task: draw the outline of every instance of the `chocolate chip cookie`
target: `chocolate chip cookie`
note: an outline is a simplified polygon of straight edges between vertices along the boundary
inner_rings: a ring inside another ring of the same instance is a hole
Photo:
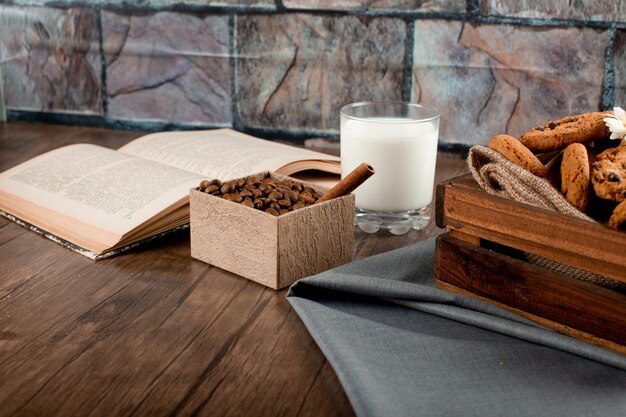
[[[602,139],[610,136],[610,131],[603,120],[609,112],[594,112],[573,116],[569,116],[556,121],[552,121],[537,127],[521,136],[520,140],[527,148],[536,153],[547,152],[564,148],[573,143],[587,143]]]
[[[501,154],[510,161],[526,169],[537,176],[546,178],[547,169],[532,152],[517,139],[509,135],[501,134],[493,137],[487,146]]]
[[[626,146],[620,146],[607,150],[599,154],[592,166],[591,179],[594,191],[598,197],[609,200],[620,202],[626,200]]]
[[[624,229],[626,225],[626,199],[616,206],[609,220],[609,226],[615,229]]]
[[[561,191],[568,202],[583,212],[587,211],[589,204],[591,192],[590,175],[590,162],[588,150],[583,144],[577,143],[569,145],[564,151],[561,164]]]

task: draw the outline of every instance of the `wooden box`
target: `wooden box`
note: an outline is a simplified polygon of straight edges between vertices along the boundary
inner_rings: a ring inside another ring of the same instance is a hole
[[[354,195],[341,197],[276,216],[201,192],[196,189],[191,191],[190,202],[191,253],[192,257],[236,274],[274,289],[279,289],[290,285],[299,279],[351,261],[354,249]],[[277,180],[294,179],[275,173],[262,172],[251,176],[265,178],[268,174]],[[327,190],[311,183],[303,183],[321,194]]]
[[[497,305],[560,332],[626,354],[626,232],[613,230],[604,225],[593,223],[488,194],[482,190],[470,176],[463,176],[439,185],[437,191],[436,221],[438,226],[448,228],[449,232],[438,237],[435,264],[436,283],[441,288],[479,298]],[[591,281],[574,278],[576,272],[572,268],[596,274]],[[543,261],[535,262],[528,261],[538,257],[559,263],[548,268]]]

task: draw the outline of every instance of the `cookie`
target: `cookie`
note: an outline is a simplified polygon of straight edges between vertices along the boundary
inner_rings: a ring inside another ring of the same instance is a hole
[[[507,159],[515,164],[520,166],[526,169],[535,175],[542,177],[546,177],[547,172],[546,168],[533,153],[518,140],[512,136],[501,134],[493,137],[488,145],[490,148],[500,153]]]
[[[594,112],[573,116],[569,116],[559,120],[549,122],[530,131],[524,134],[520,138],[520,142],[533,152],[538,153],[562,149],[573,143],[587,143],[602,139],[610,136],[610,131],[603,120],[609,112]]]
[[[583,212],[587,212],[589,204],[591,192],[590,175],[590,161],[587,149],[584,144],[575,143],[568,146],[563,153],[560,170],[561,176],[561,191],[568,202]]]
[[[596,195],[601,198],[619,202],[626,200],[626,146],[619,146],[608,150],[599,154],[592,166],[591,181]]]
[[[626,200],[616,206],[609,220],[609,226],[615,229],[622,229],[626,227]]]

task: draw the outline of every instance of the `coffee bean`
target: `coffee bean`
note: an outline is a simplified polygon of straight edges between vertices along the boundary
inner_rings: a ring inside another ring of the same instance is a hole
[[[283,194],[280,192],[276,191],[272,191],[269,195],[268,193],[268,198],[274,199],[276,200],[281,199],[283,198]]]
[[[240,202],[243,200],[242,196],[236,193],[227,193],[223,195],[223,198],[228,200],[231,201],[239,203]]]
[[[306,204],[311,204],[315,202],[315,199],[311,196],[306,193],[301,193],[299,199]]]
[[[231,193],[235,191],[236,185],[232,182],[227,182],[223,184],[220,189],[221,193],[224,194]]]
[[[289,190],[284,193],[283,192],[284,197],[289,199],[291,202],[295,202],[299,200],[298,199],[299,194],[297,191]]]
[[[261,191],[265,194],[269,194],[273,189],[273,188],[270,184],[264,183],[263,183],[259,185],[258,189]]]
[[[200,191],[204,191],[207,187],[209,185],[209,181],[205,179],[204,181],[203,179],[199,185],[199,189]]]
[[[258,188],[258,187],[261,183],[261,181],[257,179],[251,179],[245,184],[244,188],[248,190],[252,191]]]
[[[263,201],[259,199],[255,199],[253,202],[254,207],[257,209],[263,209],[264,205],[264,201]]]
[[[314,203],[320,196],[312,187],[306,187],[300,182],[288,180],[275,181],[272,177],[262,179],[254,178],[247,178],[223,182],[218,179],[204,180],[200,183],[199,189],[204,192],[229,201],[237,202],[249,207],[265,211],[276,216],[282,214],[308,206]]]

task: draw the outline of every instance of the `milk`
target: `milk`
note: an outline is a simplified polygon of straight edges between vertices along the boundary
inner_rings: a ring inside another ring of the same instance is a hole
[[[430,121],[420,122],[404,118],[379,117],[367,119],[353,119],[341,118],[341,156],[342,178],[362,162],[370,163],[375,170],[375,174],[354,191],[357,208],[368,210],[398,212],[424,208],[432,202],[438,135],[438,118]]]

